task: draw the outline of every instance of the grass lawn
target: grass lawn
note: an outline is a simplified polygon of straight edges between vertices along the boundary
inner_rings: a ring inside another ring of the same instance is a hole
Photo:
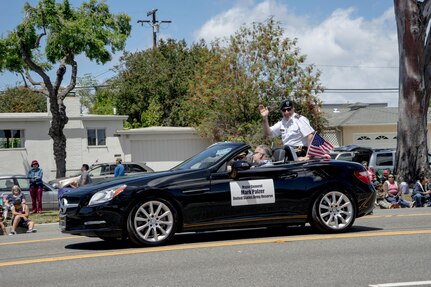
[[[43,211],[42,214],[34,213],[36,214],[30,214],[29,218],[35,222],[35,224],[50,223],[54,223],[59,222],[59,211],[57,210],[51,210],[47,211]]]

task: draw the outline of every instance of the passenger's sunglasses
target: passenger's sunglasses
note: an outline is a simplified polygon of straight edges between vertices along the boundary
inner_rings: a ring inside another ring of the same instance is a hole
[[[285,112],[287,112],[285,111],[289,112],[293,109],[291,108],[285,108],[280,111]]]

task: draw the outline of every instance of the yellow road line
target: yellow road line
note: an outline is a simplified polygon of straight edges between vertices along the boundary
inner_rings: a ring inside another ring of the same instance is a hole
[[[369,215],[362,217],[358,218],[358,219],[362,219],[379,218],[384,218],[401,217],[408,217],[425,216],[431,216],[431,213],[420,213],[422,214],[417,213],[415,214],[406,214],[388,215]]]
[[[40,242],[53,241],[65,240],[70,239],[76,239],[81,238],[78,236],[66,236],[68,237],[54,238],[40,239],[32,240],[18,241],[10,242],[6,242],[0,243],[0,246],[8,245],[23,244]],[[80,237],[83,238],[89,238],[87,237]]]
[[[68,237],[54,238],[41,239],[33,240],[18,241],[8,242],[0,242],[0,246],[8,245],[23,244],[42,242],[51,241],[57,241],[71,239],[76,239],[80,238],[84,239],[88,239],[88,237],[82,236],[66,236]],[[421,214],[408,214],[388,215],[368,215],[357,219],[357,220],[366,219],[382,218],[401,217],[405,217],[426,216],[431,216],[431,213],[423,213]]]
[[[358,238],[383,236],[406,235],[427,234],[431,234],[431,230],[418,230],[414,231],[396,231],[378,232],[356,233],[321,235],[302,236],[294,237],[286,237],[267,239],[241,240],[235,241],[183,245],[157,247],[151,248],[144,248],[123,250],[75,255],[55,257],[13,261],[0,263],[0,267],[14,266],[18,265],[53,262],[80,259],[94,258],[111,256],[126,255],[167,251],[184,250],[231,246],[246,245],[269,243],[279,243],[314,240],[335,239]]]

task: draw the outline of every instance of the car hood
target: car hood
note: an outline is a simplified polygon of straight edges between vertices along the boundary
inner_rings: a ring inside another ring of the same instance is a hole
[[[172,171],[168,170],[168,171],[155,172],[147,173],[142,174],[142,173],[123,176],[121,177],[105,179],[102,181],[97,182],[88,184],[84,186],[74,189],[70,190],[67,194],[68,196],[79,197],[87,195],[93,194],[101,190],[109,188],[115,186],[124,184],[130,186],[138,186],[141,188],[147,186],[151,186],[156,184],[160,184],[164,179],[175,177],[178,175],[192,172],[189,170]],[[202,169],[198,172],[202,173]]]

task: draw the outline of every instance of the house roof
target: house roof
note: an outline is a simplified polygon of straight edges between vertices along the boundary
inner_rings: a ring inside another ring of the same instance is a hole
[[[322,109],[328,120],[328,127],[349,126],[374,125],[392,125],[397,123],[398,119],[398,107],[388,107],[384,105],[355,104],[354,104],[353,105],[349,105],[334,107],[323,106]]]
[[[386,103],[356,103],[354,104],[324,104],[321,109],[328,120],[328,128],[334,128],[344,126],[383,125],[396,125],[398,119],[399,107],[388,107]],[[431,124],[431,112],[429,110],[427,122]]]

